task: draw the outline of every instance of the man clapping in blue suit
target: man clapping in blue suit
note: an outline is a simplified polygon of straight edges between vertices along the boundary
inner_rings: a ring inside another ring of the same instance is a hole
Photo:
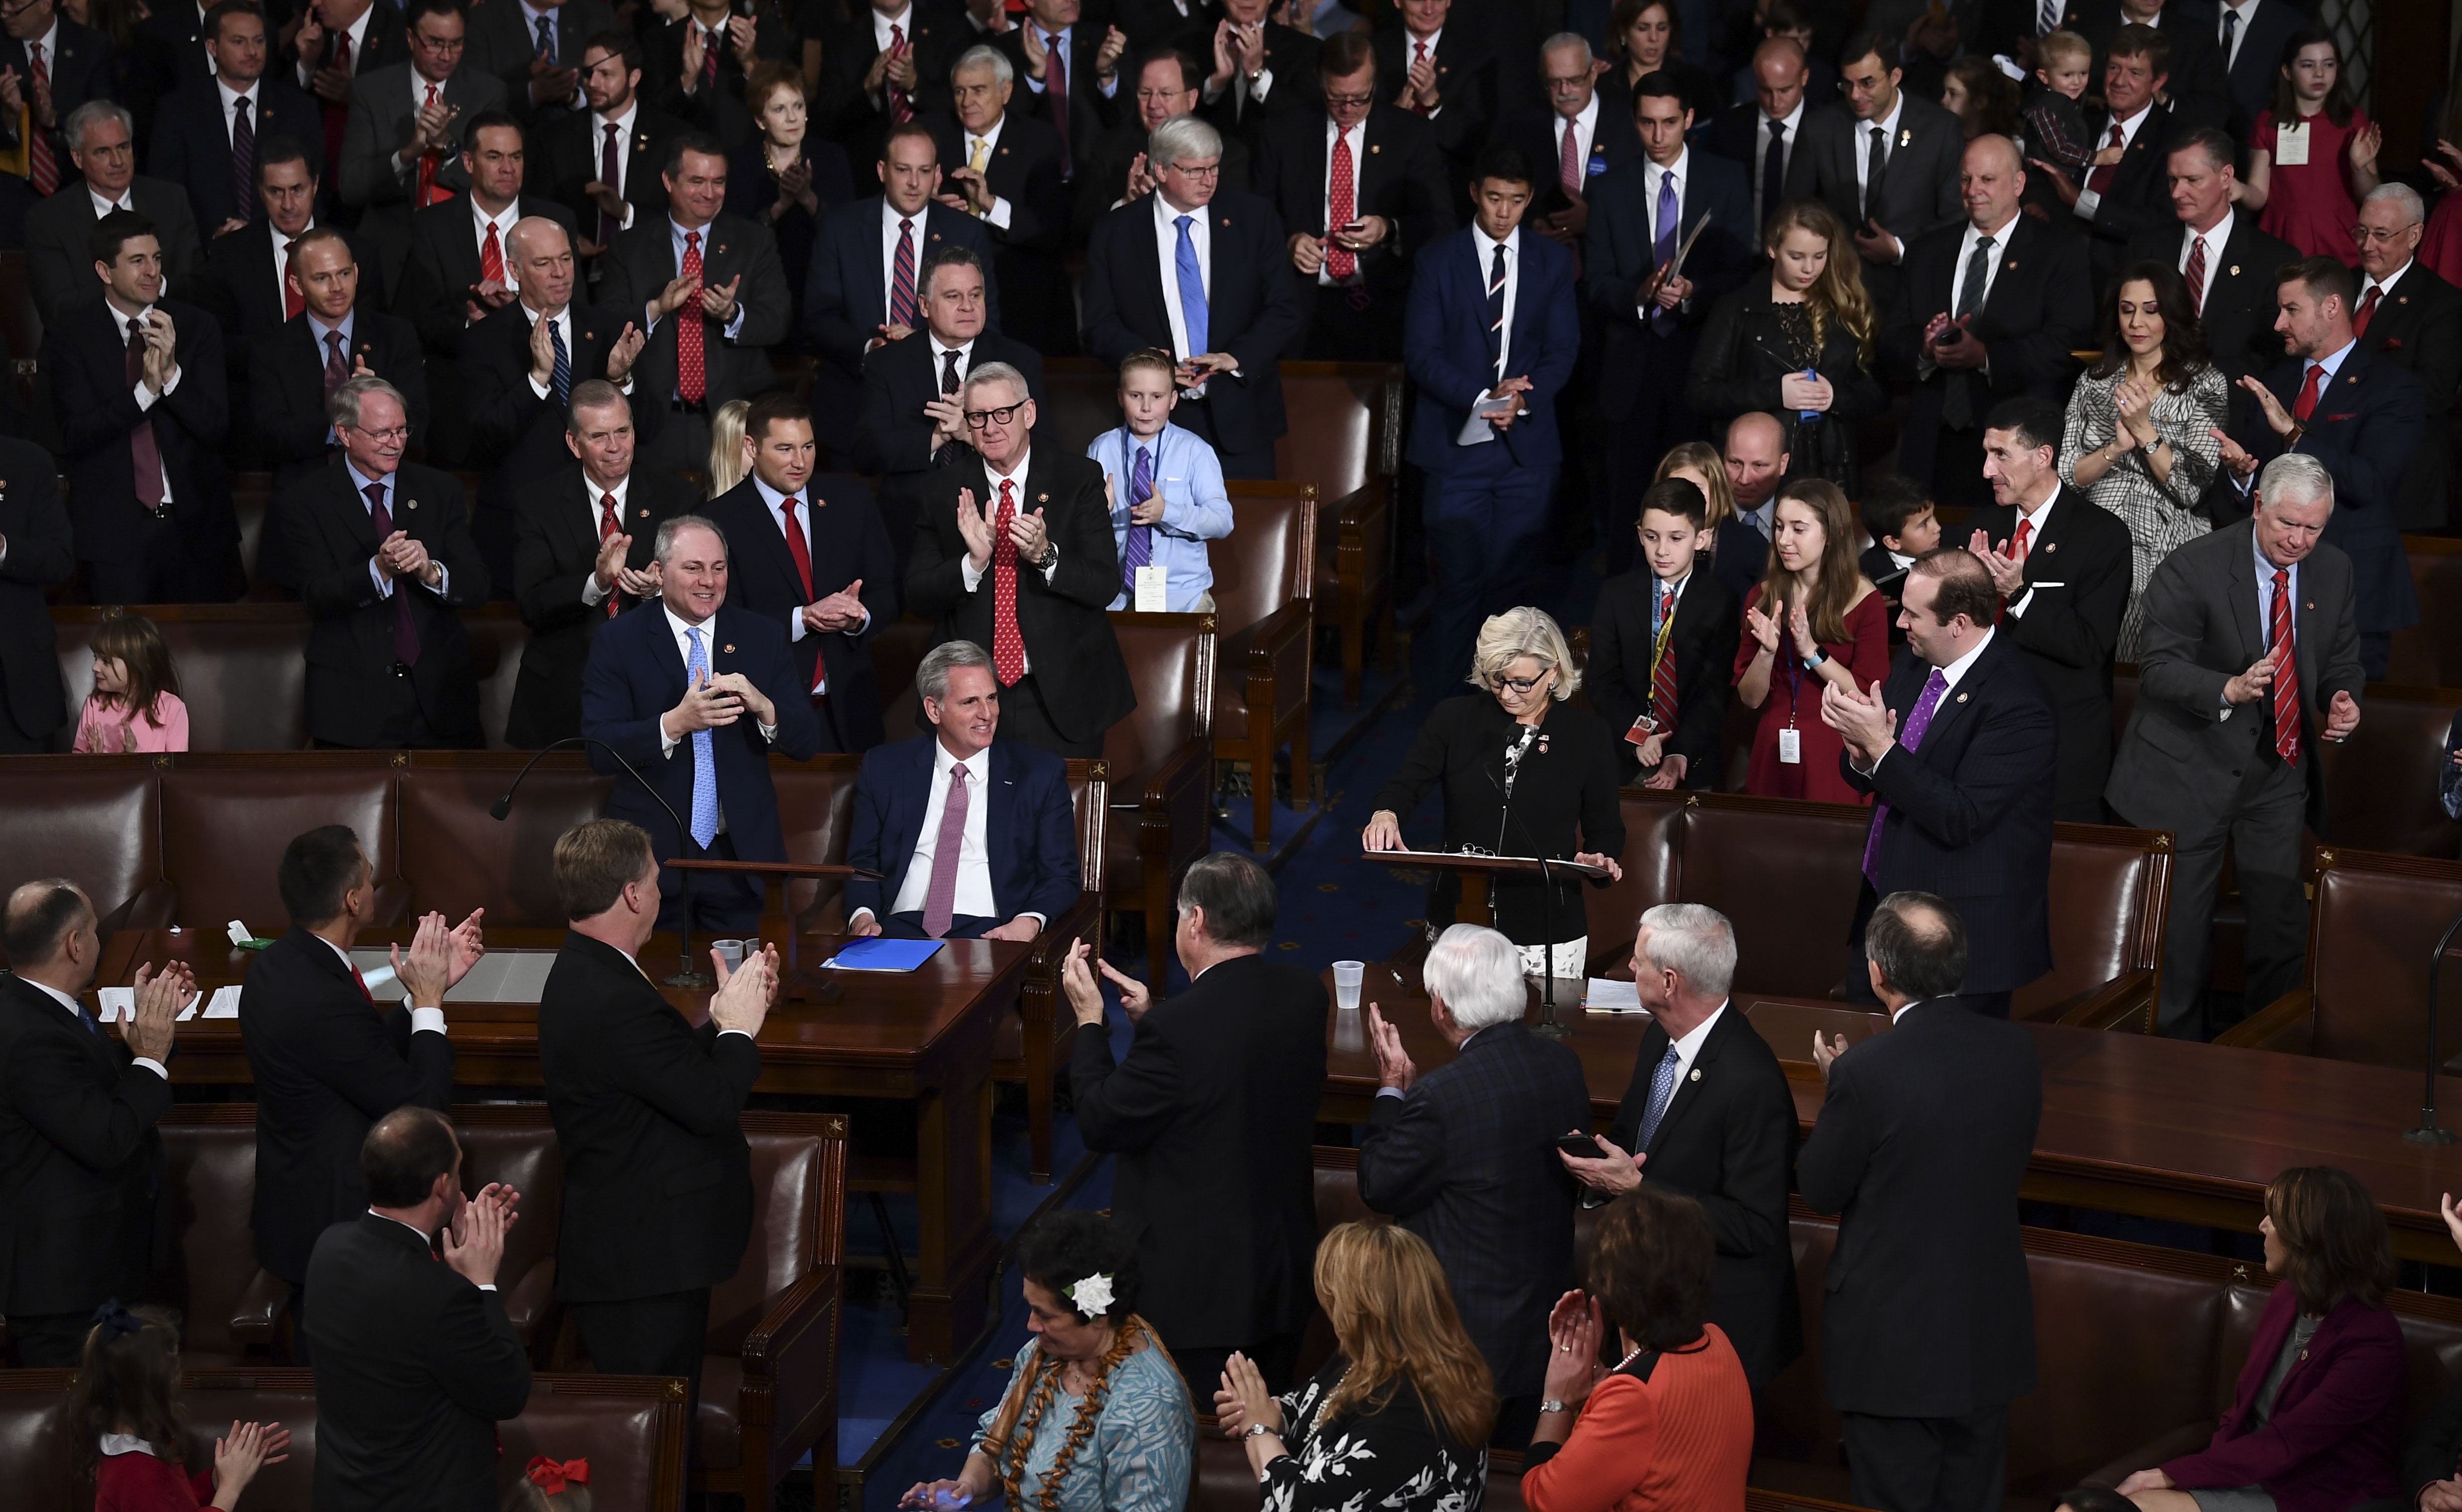
[[[660,862],[678,855],[755,861],[788,860],[767,758],[772,749],[805,761],[818,749],[820,729],[780,622],[727,604],[728,549],[721,528],[702,516],[672,516],[659,528],[655,554],[660,576],[660,603],[608,620],[594,639],[583,678],[581,734],[604,743],[644,774],[656,797],[620,778],[606,801],[606,817],[628,819],[647,832]],[[738,934],[759,928],[764,890],[755,878],[703,874],[689,888],[695,926]],[[673,929],[683,915],[683,873],[662,872],[659,928]],[[685,846],[659,797],[684,819],[692,843]],[[603,752],[592,749],[591,763],[603,773],[619,769]]]
[[[970,640],[950,640],[928,652],[917,670],[917,686],[936,734],[873,748],[863,759],[850,822],[847,862],[881,875],[884,880],[849,879],[845,896],[849,934],[906,938],[989,938],[1026,941],[1077,898],[1081,887],[1073,804],[1063,759],[1022,742],[996,742],[1000,692],[990,654]]]
[[[1575,365],[1581,338],[1572,255],[1555,243],[1519,228],[1534,190],[1527,158],[1511,146],[1490,146],[1472,168],[1475,224],[1429,245],[1419,257],[1406,317],[1405,361],[1419,389],[1409,457],[1429,475],[1424,504],[1430,554],[1440,582],[1433,628],[1435,685],[1451,684],[1466,672],[1475,631],[1486,617],[1508,607],[1536,568],[1561,461],[1554,400]]]

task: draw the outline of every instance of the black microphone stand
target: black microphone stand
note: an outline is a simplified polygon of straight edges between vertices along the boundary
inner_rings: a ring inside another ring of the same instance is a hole
[[[2457,916],[2443,931],[2431,952],[2429,966],[2427,1010],[2427,1037],[2424,1057],[2424,1092],[2420,1126],[2404,1134],[2405,1141],[2424,1145],[2447,1145],[2457,1141],[2457,1134],[2437,1127],[2437,1081],[2440,1043],[2439,984],[2443,959],[2458,932],[2462,932],[2462,916]]]
[[[490,806],[490,816],[500,822],[507,818],[519,787],[543,757],[550,752],[563,747],[585,746],[605,752],[653,798],[676,825],[680,846],[707,854],[692,837],[689,830],[669,802],[618,752],[603,741],[585,736],[564,737],[544,746],[526,763],[503,795]],[[681,872],[679,971],[662,981],[663,985],[695,990],[712,985],[712,978],[696,969],[691,948],[690,871]]]

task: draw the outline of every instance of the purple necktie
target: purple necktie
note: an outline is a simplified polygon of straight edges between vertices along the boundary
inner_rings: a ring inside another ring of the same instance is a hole
[[[1898,744],[1911,751],[1917,749],[1945,693],[1947,684],[1942,670],[1933,668],[1899,735]],[[1881,835],[1890,810],[1886,801],[1875,806],[1862,865],[1863,874],[1877,886],[1877,853]]]
[[[251,117],[250,97],[243,96],[234,100],[232,140],[232,171],[235,204],[242,218],[253,218],[251,214],[258,206],[256,188],[256,144]]]
[[[1135,572],[1152,562],[1152,527],[1134,524],[1127,529],[1123,553],[1123,582],[1131,600],[1131,608],[1134,608]],[[1129,490],[1129,506],[1132,511],[1153,496],[1153,467],[1150,448],[1139,446]]]
[[[337,329],[327,332],[326,338],[329,352],[323,374],[323,383],[325,396],[329,402],[335,391],[349,378],[349,366],[344,356],[342,334]]]
[[[398,660],[405,665],[415,665],[420,656],[420,639],[414,624],[404,580],[396,578],[392,596],[394,611],[393,645]],[[378,482],[367,485],[364,491],[370,505],[372,521],[380,543],[394,532],[392,518],[384,503],[385,484]]]
[[[1661,173],[1653,221],[1653,269],[1669,266],[1676,256],[1680,239],[1680,213],[1676,183],[1673,171]],[[1664,334],[1673,324],[1674,313],[1663,307],[1652,308],[1650,318],[1652,327]]]
[[[939,831],[923,911],[922,925],[927,937],[942,939],[952,925],[955,892],[969,807],[966,767],[958,764],[951,768],[948,790]]]

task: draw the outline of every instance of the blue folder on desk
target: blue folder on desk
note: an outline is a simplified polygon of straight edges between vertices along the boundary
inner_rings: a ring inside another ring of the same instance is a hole
[[[916,969],[940,949],[943,942],[936,940],[913,940],[875,937],[849,941],[825,966],[837,969],[894,972],[907,972]]]

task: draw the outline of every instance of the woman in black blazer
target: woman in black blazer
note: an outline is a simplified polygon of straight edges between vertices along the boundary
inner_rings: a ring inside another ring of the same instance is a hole
[[[1714,73],[1683,56],[1680,23],[1673,0],[1618,0],[1610,20],[1607,43],[1609,58],[1615,66],[1599,81],[1598,94],[1602,111],[1620,111],[1620,119],[1631,120],[1634,103],[1633,88],[1646,74],[1662,71],[1674,77],[1696,126],[1704,125],[1726,104],[1725,92]]]
[[[800,72],[787,65],[766,62],[756,68],[745,88],[745,103],[754,115],[756,131],[729,156],[726,210],[772,228],[794,311],[788,330],[801,330],[801,303],[820,220],[830,207],[855,198],[848,158],[839,144],[810,133],[809,107]]]
[[[1758,410],[1775,415],[1787,431],[1788,479],[1821,477],[1837,484],[1852,497],[1861,491],[1855,428],[1865,417],[1884,410],[1888,398],[1869,371],[1877,319],[1862,284],[1859,259],[1844,227],[1823,202],[1806,199],[1786,204],[1772,215],[1763,242],[1772,266],[1768,279],[1752,279],[1720,300],[1707,322],[1692,366],[1688,392],[1694,410],[1722,426],[1738,415]]]
[[[1612,734],[1595,714],[1566,702],[1582,680],[1555,620],[1539,610],[1523,606],[1492,617],[1480,629],[1468,680],[1485,694],[1446,700],[1428,717],[1401,767],[1380,788],[1362,843],[1368,851],[1406,850],[1399,825],[1440,782],[1445,795],[1442,850],[1569,860],[1606,868],[1618,880],[1625,836],[1619,803],[1619,762]],[[1577,879],[1566,877],[1548,887],[1534,878],[1500,877],[1489,891],[1496,927],[1523,950],[1525,974],[1583,975],[1587,969],[1587,924]],[[1445,870],[1431,889],[1426,914],[1431,940],[1453,919],[1459,890],[1458,874]]]

